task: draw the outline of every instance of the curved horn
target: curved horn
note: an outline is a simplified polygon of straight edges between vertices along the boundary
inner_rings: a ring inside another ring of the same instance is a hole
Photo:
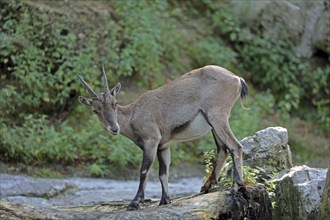
[[[102,70],[104,82],[104,96],[108,96],[106,95],[110,94],[110,89],[109,89],[107,77],[104,69],[104,65],[102,63]]]
[[[80,75],[77,74],[77,75],[80,79],[82,82],[84,86],[88,91],[92,97],[93,98],[97,98],[97,95],[91,88],[83,79]]]

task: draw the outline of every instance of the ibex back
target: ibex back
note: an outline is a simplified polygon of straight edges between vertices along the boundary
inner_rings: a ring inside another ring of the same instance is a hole
[[[124,106],[117,105],[116,97],[121,87],[119,83],[113,88],[109,90],[106,74],[102,65],[104,81],[104,92],[96,94],[80,76],[81,81],[93,98],[89,99],[80,96],[79,101],[91,108],[105,128],[114,135],[121,134],[129,138],[143,150],[143,159],[140,172],[140,183],[136,196],[128,206],[128,210],[134,210],[139,208],[139,204],[144,201],[144,192],[148,173],[157,155],[159,163],[159,177],[162,187],[161,205],[171,203],[168,191],[168,181],[170,161],[170,142],[175,141],[186,141],[199,138],[211,130],[217,147],[218,156],[211,174],[201,188],[201,192],[207,192],[216,181],[226,158],[230,154],[233,160],[234,168],[234,181],[231,191],[236,192],[243,184],[242,159],[242,147],[233,134],[228,122],[231,110],[239,96],[243,98],[248,95],[248,89],[244,80],[224,68],[216,66],[207,66],[189,72],[157,89],[146,92],[131,104]]]

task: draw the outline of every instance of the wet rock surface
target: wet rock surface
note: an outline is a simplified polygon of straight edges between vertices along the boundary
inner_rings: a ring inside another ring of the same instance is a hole
[[[11,202],[19,202],[43,206],[81,205],[101,203],[115,201],[130,201],[135,195],[138,185],[138,181],[128,181],[90,178],[74,178],[56,179],[36,178],[25,176],[5,174],[3,172],[0,176],[0,200]],[[202,177],[191,177],[189,178],[183,178],[176,181],[170,181],[169,185],[169,189],[172,197],[195,194],[199,192],[202,181]],[[146,197],[157,201],[161,195],[161,187],[159,181],[149,181],[146,190]]]
[[[271,204],[266,191],[262,185],[247,186],[250,199],[247,199],[244,195],[240,193],[233,195],[228,191],[224,191],[218,189],[206,194],[197,194],[190,196],[173,199],[172,203],[164,206],[158,206],[158,202],[145,202],[138,211],[126,211],[127,203],[121,202],[112,202],[93,205],[67,206],[60,206],[46,207],[33,205],[29,205],[21,203],[12,203],[0,201],[0,218],[9,219],[83,219],[151,219],[213,219],[254,219],[258,220],[271,219]]]

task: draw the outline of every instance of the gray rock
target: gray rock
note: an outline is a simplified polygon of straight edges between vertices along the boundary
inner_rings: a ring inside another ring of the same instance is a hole
[[[271,203],[266,190],[262,185],[252,185],[247,187],[250,198],[249,203],[243,195],[239,194],[232,196],[229,191],[219,190],[214,190],[206,194],[198,194],[190,196],[177,198],[173,199],[171,204],[162,206],[158,206],[158,202],[146,202],[142,204],[140,209],[135,211],[126,211],[128,202],[113,202],[89,205],[71,206],[60,206],[47,207],[21,203],[16,203],[0,201],[0,218],[3,219],[128,219],[136,220],[155,219],[163,220],[166,219],[194,220],[224,219],[251,219],[260,220],[271,219],[272,215]]]
[[[130,201],[134,196],[138,185],[138,181],[127,181],[106,179],[84,178],[72,178],[56,179],[38,178],[0,173],[0,201],[15,202],[41,206],[53,206],[82,205],[104,203],[112,201]],[[202,177],[192,177],[188,178],[183,178],[168,182],[172,198],[179,196],[188,195],[198,193],[202,184]],[[146,198],[156,199],[158,201],[161,194],[161,189],[159,181],[149,181],[146,188]]]
[[[50,198],[55,196],[71,188],[75,188],[76,185],[68,183],[67,181],[63,181],[59,179],[50,179],[36,178],[25,176],[11,175],[3,173],[0,173],[1,182],[0,187],[0,198],[12,196],[24,196],[31,197]]]
[[[330,13],[329,8],[329,3],[324,0],[315,1],[305,0],[299,1],[287,0],[285,1],[273,1],[265,6],[264,10],[261,11],[261,15],[260,24],[263,28],[264,32],[275,39],[289,38],[295,46],[296,53],[299,57],[306,58],[311,58],[317,49],[327,52],[326,42],[328,41],[328,37],[330,33],[329,22],[328,18]]]
[[[276,204],[274,209],[275,219],[291,220],[292,219],[306,220],[311,219],[317,219],[322,194],[325,184],[326,175],[327,169],[321,169],[311,168],[307,166],[303,165],[304,166],[298,166],[291,168],[290,172],[286,174],[279,179],[274,180],[276,185],[275,194],[275,200]]]
[[[253,28],[258,27],[258,30],[275,40],[280,39],[288,39],[292,41],[296,54],[302,58],[311,58],[317,50],[321,50],[329,55],[330,53],[327,43],[329,39],[330,31],[330,5],[328,0],[319,0],[315,1],[307,0],[303,0],[261,1],[233,1],[228,4],[231,4],[233,15],[239,18],[242,26],[247,26]],[[239,16],[243,14],[245,16]]]
[[[329,41],[330,31],[330,4],[321,14],[315,26],[315,33],[313,34],[312,41],[313,39],[313,44],[316,48],[321,50],[325,52],[329,55],[330,55],[330,47],[327,47],[327,38]]]
[[[325,186],[323,191],[321,205],[319,213],[319,219],[321,220],[325,220],[329,218],[330,214],[330,168],[330,159],[329,162],[327,176]]]
[[[259,131],[253,136],[244,138],[241,142],[243,146],[243,157],[245,165],[252,167],[258,167],[263,168],[266,174],[275,173],[288,170],[292,167],[292,161],[290,148],[288,145],[288,134],[286,128],[278,127],[270,127],[263,130]]]

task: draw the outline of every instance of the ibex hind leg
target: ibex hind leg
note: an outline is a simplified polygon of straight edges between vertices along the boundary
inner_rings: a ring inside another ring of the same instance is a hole
[[[228,155],[228,151],[226,146],[224,144],[218,137],[215,133],[213,129],[212,132],[217,148],[218,155],[216,160],[213,165],[213,169],[211,174],[207,180],[206,180],[201,189],[202,194],[203,193],[207,193],[212,186],[214,183],[215,185],[217,181],[220,173],[222,169],[226,159]]]
[[[230,128],[228,120],[220,120],[216,118],[208,118],[209,121],[213,130],[213,134],[224,143],[224,144],[227,148],[232,158],[233,162],[233,171],[234,169],[233,175],[234,181],[231,190],[232,193],[236,193],[240,187],[243,187],[243,177],[242,162],[243,164],[242,157],[242,145],[241,145],[233,134]]]

